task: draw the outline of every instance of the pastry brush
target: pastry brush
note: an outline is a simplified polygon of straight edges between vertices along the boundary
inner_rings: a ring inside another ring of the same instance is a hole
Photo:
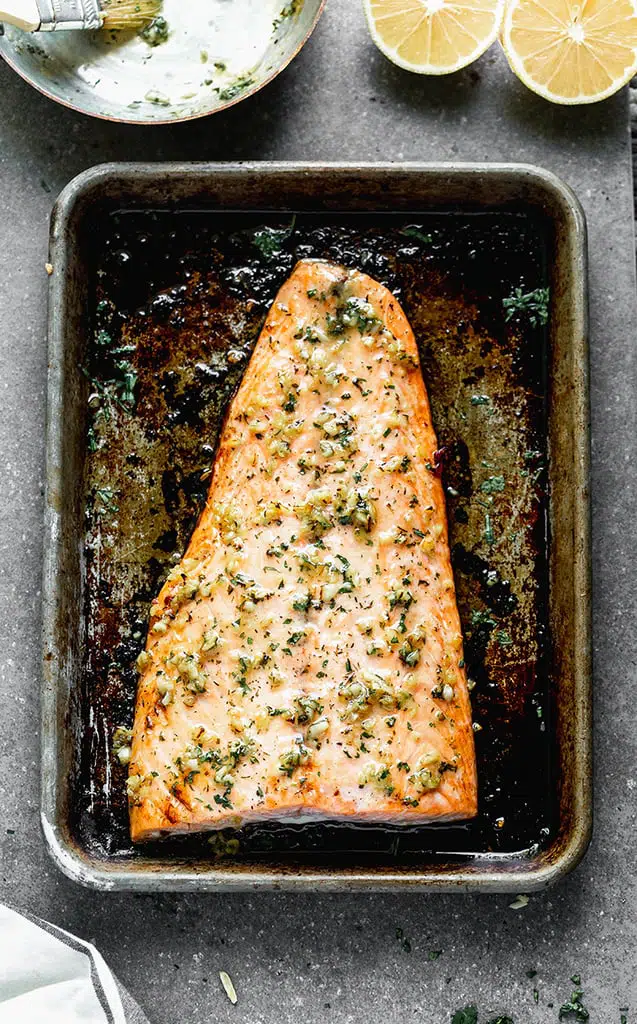
[[[160,13],[161,0],[0,0],[0,22],[8,23],[28,32],[76,29],[136,30],[145,26]]]

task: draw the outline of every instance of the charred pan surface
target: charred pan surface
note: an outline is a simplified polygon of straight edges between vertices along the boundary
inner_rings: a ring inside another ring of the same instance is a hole
[[[97,258],[95,333],[86,358],[87,394],[85,660],[82,683],[85,726],[75,786],[74,826],[83,843],[106,855],[134,856],[128,836],[126,770],[112,750],[115,727],[131,726],[136,686],[135,660],[144,643],[150,605],[167,573],[186,546],[206,497],[215,447],[228,403],[239,383],[274,294],[299,258],[322,257],[365,271],[387,285],[399,298],[416,334],[441,449],[438,459],[446,491],[452,555],[476,725],[480,812],[474,823],[410,829],[317,825],[252,827],[240,831],[240,856],[251,859],[278,855],[324,862],[411,862],[424,852],[472,855],[537,849],[552,835],[547,616],[546,359],[542,306],[548,244],[541,225],[519,215],[442,215],[408,218],[279,218],[266,222],[236,215],[124,213],[109,218]],[[211,852],[204,838],[194,838],[157,845],[156,856],[185,852]]]

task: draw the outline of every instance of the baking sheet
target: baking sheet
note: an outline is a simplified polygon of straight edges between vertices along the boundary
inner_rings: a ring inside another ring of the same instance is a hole
[[[171,866],[175,858],[223,873],[257,870],[420,871],[425,863],[508,869],[535,861],[556,845],[563,825],[551,625],[549,425],[551,342],[543,317],[542,289],[551,288],[556,317],[555,222],[535,205],[520,201],[496,212],[475,208],[406,209],[400,212],[224,211],[206,206],[153,209],[112,199],[93,220],[86,297],[88,301],[82,372],[81,456],[82,638],[76,709],[79,726],[67,807],[69,832],[76,847],[97,860]],[[274,293],[299,257],[322,256],[365,270],[391,287],[402,301],[416,333],[444,460],[452,551],[476,723],[480,800],[479,817],[469,825],[396,829],[309,825],[243,829],[233,861],[219,860],[220,844],[200,837],[166,841],[134,851],[128,839],[124,771],[112,754],[113,729],[131,723],[135,686],[134,660],[144,641],[148,607],[173,559],[183,550],[205,497],[207,476],[227,401],[235,390]]]

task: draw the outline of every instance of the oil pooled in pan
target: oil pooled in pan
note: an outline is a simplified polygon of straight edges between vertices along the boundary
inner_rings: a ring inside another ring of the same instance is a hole
[[[93,333],[84,368],[88,380],[87,455],[85,472],[86,562],[82,694],[83,736],[74,787],[73,825],[83,844],[104,855],[132,857],[125,792],[126,769],[112,752],[114,727],[132,723],[136,683],[135,659],[144,644],[149,607],[171,565],[185,547],[206,497],[209,473],[228,401],[236,390],[274,294],[300,257],[323,257],[366,271],[392,289],[403,305],[416,334],[440,445],[454,568],[476,727],[480,804],[478,819],[465,825],[402,829],[347,825],[261,826],[240,830],[238,856],[356,865],[413,864],[426,853],[462,857],[537,850],[549,840],[553,826],[547,619],[546,329],[547,242],[540,224],[523,215],[452,214],[362,217],[277,216],[267,221],[241,214],[121,212],[108,218],[98,249]],[[154,844],[152,856],[211,854],[224,843],[199,836]]]

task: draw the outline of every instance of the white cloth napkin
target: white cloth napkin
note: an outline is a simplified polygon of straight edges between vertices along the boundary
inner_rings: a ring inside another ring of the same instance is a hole
[[[90,944],[46,922],[20,915],[8,907],[0,905],[0,1021],[4,1024],[148,1024],[147,1018],[116,980],[99,952]]]

